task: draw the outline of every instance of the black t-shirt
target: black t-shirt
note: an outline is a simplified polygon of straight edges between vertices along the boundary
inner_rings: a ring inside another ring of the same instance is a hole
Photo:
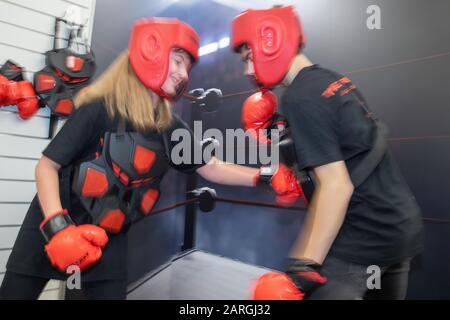
[[[119,122],[119,118],[109,119],[105,105],[101,102],[95,102],[77,109],[70,117],[58,133],[43,152],[43,154],[62,166],[67,166],[71,164],[78,163],[95,158],[95,153],[99,150],[100,144],[100,139],[104,137],[105,132],[117,132]],[[170,126],[166,131],[168,138],[168,151],[172,152],[178,141],[173,141],[170,139],[173,132],[177,129],[184,129],[190,132],[191,145],[199,147],[200,142],[185,122],[180,119],[177,115],[173,115],[173,120]],[[194,164],[193,153],[192,158],[185,163],[175,164],[168,158],[169,164],[175,169],[184,173],[191,173],[206,163],[207,159],[198,164]],[[155,130],[150,130],[142,134],[149,139],[160,139],[162,142],[162,135]],[[126,131],[135,131],[130,123],[126,123]]]
[[[43,152],[43,154],[62,166],[59,173],[60,194],[63,207],[69,209],[71,217],[77,225],[91,222],[89,215],[80,202],[76,194],[71,191],[71,185],[73,177],[74,166],[82,162],[95,159],[97,151],[101,150],[100,141],[106,132],[118,132],[119,119],[109,119],[104,103],[96,102],[81,107],[75,111]],[[7,266],[8,270],[24,274],[56,279],[64,279],[64,276],[51,266],[44,251],[45,240],[39,230],[39,225],[43,218],[42,213],[37,197],[34,197],[17,238]],[[103,251],[103,255],[99,262],[91,268],[83,273],[83,281],[93,281],[111,279],[126,279],[126,255],[127,241],[126,230],[116,235],[109,235],[109,242]],[[184,163],[174,164],[170,159],[170,154],[178,142],[170,140],[172,132],[177,129],[187,129],[190,133],[189,137],[191,145],[201,149],[200,142],[193,134],[189,127],[174,114],[171,126],[165,131],[167,135],[167,160],[172,167],[184,173],[191,173],[206,163],[208,159],[202,160],[200,164],[195,164],[194,159],[190,159]],[[162,135],[153,129],[142,134],[149,139],[158,139],[164,144]],[[135,131],[130,123],[126,123],[126,131]]]
[[[374,122],[367,114],[367,106],[361,94],[348,78],[335,72],[315,65],[302,69],[283,95],[281,108],[290,125],[294,141],[299,169],[308,169],[334,162],[344,160],[350,173],[371,148],[374,142],[375,128]],[[398,262],[405,258],[414,256],[422,250],[422,222],[420,210],[415,199],[406,183],[389,150],[388,150],[380,163],[363,183],[355,189],[350,201],[345,220],[330,250],[330,254],[355,263],[383,265]]]

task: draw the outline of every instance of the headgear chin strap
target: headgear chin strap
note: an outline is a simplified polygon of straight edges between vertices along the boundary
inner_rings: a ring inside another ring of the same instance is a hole
[[[168,75],[170,60],[170,51],[174,48],[180,48],[186,51],[196,63],[198,59],[199,37],[193,28],[187,24],[177,19],[159,18],[139,20],[134,24],[130,40],[129,49],[130,63],[136,75],[139,79],[146,87],[151,89],[160,96],[169,99],[174,99],[179,97],[185,90],[186,84],[181,88],[177,88],[176,96],[174,97],[163,91],[162,87]]]
[[[237,52],[243,44],[247,44],[252,51],[256,79],[258,83],[267,88],[273,87],[281,82],[287,73],[291,63],[297,52],[299,47],[303,46],[305,38],[299,18],[296,14],[293,6],[288,6],[262,10],[247,10],[238,15],[233,21],[232,28],[232,48]]]

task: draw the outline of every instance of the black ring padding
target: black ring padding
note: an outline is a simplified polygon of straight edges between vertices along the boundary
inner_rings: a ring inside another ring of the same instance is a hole
[[[204,212],[210,212],[215,209],[216,198],[213,193],[208,191],[204,191],[199,195],[198,204],[200,210]]]
[[[243,91],[233,93],[225,94],[221,95],[221,99],[225,99],[234,97],[239,96],[247,95],[255,93],[262,90],[260,89],[262,88],[258,88],[254,89]],[[205,90],[202,88],[198,88],[190,91],[190,95],[189,93],[185,93],[182,97],[192,101],[194,101],[198,100],[201,96],[201,91],[202,89],[204,94]],[[270,90],[278,88],[287,87],[284,85],[277,85],[270,89]],[[211,89],[215,89],[217,88],[213,88]],[[195,90],[200,90],[198,91]]]
[[[57,233],[70,226],[70,225],[74,225],[74,223],[68,214],[58,214],[47,221],[47,223],[41,228],[41,232],[47,242],[49,242],[53,236]]]

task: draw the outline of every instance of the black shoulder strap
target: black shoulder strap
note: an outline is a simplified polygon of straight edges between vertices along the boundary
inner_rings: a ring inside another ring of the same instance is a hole
[[[355,188],[362,184],[376,168],[383,158],[385,154],[387,147],[387,140],[388,130],[386,126],[381,121],[376,121],[376,129],[375,138],[374,144],[371,149],[364,157],[355,168],[350,171],[350,176],[352,181]]]
[[[170,162],[171,157],[170,156],[170,143],[168,129],[165,129],[161,131],[161,135],[164,148],[167,160]]]
[[[386,126],[382,122],[376,121],[377,126],[375,134],[374,143],[372,147],[356,167],[350,170],[349,174],[354,187],[355,189],[364,182],[376,168],[383,158],[387,149],[387,137],[388,131]],[[313,176],[313,172],[308,170],[299,170],[296,161],[293,166],[297,178],[302,188],[304,194],[307,201],[311,201],[315,188]]]
[[[123,135],[126,131],[126,123],[124,119],[120,117],[119,116],[119,121],[117,131],[117,135],[119,136]]]
[[[356,167],[349,172],[354,188],[360,186],[370,175],[375,169],[384,157],[387,147],[387,142],[388,130],[386,125],[376,118],[372,112],[368,108],[363,97],[360,96],[350,89],[349,93],[355,98],[366,113],[367,117],[371,119],[375,125],[375,134],[373,146]]]

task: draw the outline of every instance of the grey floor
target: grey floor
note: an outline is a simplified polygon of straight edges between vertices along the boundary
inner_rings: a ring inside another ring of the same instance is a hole
[[[201,251],[194,251],[176,258],[170,263],[160,269],[129,286],[128,300],[223,300],[243,300],[250,299],[251,295],[250,292],[255,279],[271,270]]]

